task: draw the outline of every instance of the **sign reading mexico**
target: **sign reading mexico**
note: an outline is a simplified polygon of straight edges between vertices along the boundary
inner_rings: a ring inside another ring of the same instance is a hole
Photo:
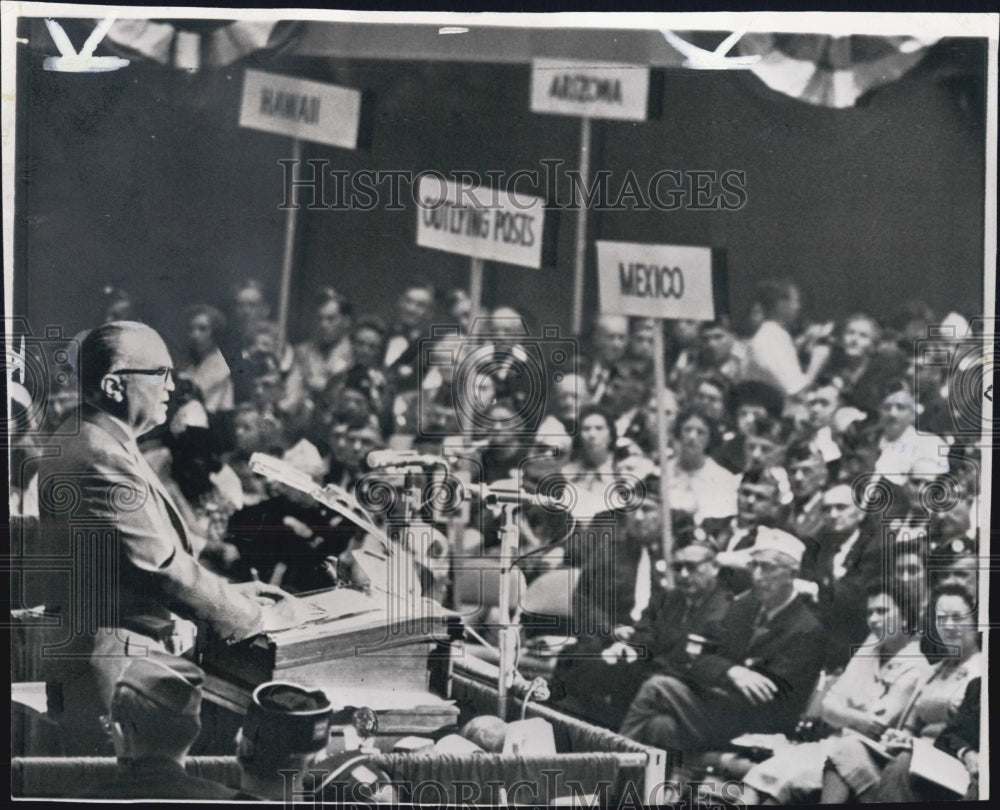
[[[417,230],[417,245],[476,258],[538,269],[542,263],[542,244],[544,217],[544,199],[515,192],[457,185],[439,176],[422,176],[418,188],[419,200]]]
[[[601,311],[632,316],[673,319],[712,320],[715,316],[712,277],[712,249],[705,247],[598,241],[597,245],[600,302]]]
[[[557,114],[591,118],[642,121],[647,117],[650,72],[648,66],[601,62],[554,59],[534,59],[532,65],[531,100],[530,108],[532,112]]]
[[[362,95],[360,91],[319,82],[294,78],[248,69],[245,76],[239,122],[241,126],[344,148],[355,149],[357,145]]]

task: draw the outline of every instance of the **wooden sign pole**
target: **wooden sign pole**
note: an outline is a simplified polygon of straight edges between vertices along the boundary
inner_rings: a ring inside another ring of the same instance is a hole
[[[587,230],[587,207],[581,204],[577,211],[576,236],[574,256],[573,292],[572,307],[572,333],[576,336],[581,336],[582,330],[583,296]],[[591,141],[592,127],[591,118],[584,115],[581,119],[579,169],[583,184],[587,184],[590,172]]]
[[[280,286],[278,319],[280,347],[279,351],[283,354],[286,345],[288,318],[290,303],[290,291],[293,266],[296,227],[297,221],[297,206],[292,205],[287,211],[284,243],[282,261]],[[298,171],[301,165],[302,147],[302,139],[294,138],[292,149],[293,170]]]
[[[474,323],[479,316],[481,311],[482,292],[484,265],[483,259],[476,257],[472,257],[470,263],[470,276],[469,295],[471,302],[471,318],[470,323]]]
[[[671,511],[670,506],[668,469],[667,465],[668,429],[665,413],[665,396],[666,384],[664,362],[663,320],[658,318],[654,320],[653,344],[654,380],[656,389],[657,411],[657,453],[660,470],[660,484],[662,527],[662,551],[668,582],[672,582],[670,565],[673,545]]]

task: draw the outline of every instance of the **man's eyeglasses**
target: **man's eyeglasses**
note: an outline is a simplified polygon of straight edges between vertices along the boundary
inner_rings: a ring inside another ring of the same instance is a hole
[[[114,374],[137,374],[141,375],[154,376],[158,377],[162,384],[166,384],[167,380],[173,375],[174,369],[169,367],[160,367],[152,369],[120,369],[110,372]]]
[[[705,561],[700,562],[674,562],[670,564],[673,571],[679,573],[682,571],[695,572]]]
[[[852,504],[832,503],[822,504],[821,507],[822,511],[827,512],[842,512],[850,509]]]

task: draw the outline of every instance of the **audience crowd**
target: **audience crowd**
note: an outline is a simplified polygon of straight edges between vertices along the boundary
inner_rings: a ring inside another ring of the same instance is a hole
[[[439,296],[430,284],[415,279],[401,293],[390,321],[365,312],[332,288],[316,295],[308,341],[283,343],[268,292],[252,280],[238,289],[226,312],[201,302],[187,310],[186,346],[174,359],[175,383],[167,423],[146,436],[140,447],[200,538],[202,563],[237,580],[255,577],[295,593],[336,585],[365,534],[342,515],[250,471],[249,457],[258,452],[280,457],[320,485],[333,484],[369,504],[372,475],[403,487],[402,477],[370,470],[369,453],[383,449],[443,457],[465,485],[512,486],[559,502],[533,501],[515,509],[527,588],[554,570],[571,568],[576,584],[555,624],[543,610],[521,614],[526,650],[559,630],[565,637],[552,675],[554,704],[639,740],[677,752],[682,762],[744,734],[784,734],[788,745],[755,764],[745,778],[749,797],[772,803],[939,795],[909,770],[915,739],[928,739],[966,763],[975,793],[979,739],[966,728],[982,671],[976,625],[980,498],[977,440],[954,419],[948,365],[930,365],[918,349],[937,317],[921,302],[908,302],[892,313],[856,313],[838,323],[805,316],[796,284],[778,279],[760,282],[749,333],[741,336],[724,314],[712,321],[654,321],[601,313],[572,357],[556,357],[548,338],[509,306],[478,313],[462,289]],[[475,499],[465,505],[410,504],[434,541],[418,551],[426,588],[457,609],[462,607],[461,569],[446,565],[450,556],[496,553],[502,523],[495,510]],[[37,495],[31,473],[32,437],[22,436],[12,455],[14,511],[29,520]],[[53,392],[38,432],[55,427],[73,407],[71,386]],[[668,436],[663,470],[657,443],[657,409],[662,401]],[[115,290],[107,319],[130,318],[127,294]],[[124,684],[115,722],[140,710]],[[668,387],[660,400],[653,384],[655,363],[663,364]],[[13,391],[12,408],[30,411],[31,392]],[[669,528],[664,525],[660,478],[666,477]],[[653,353],[656,329],[664,329],[665,357]],[[963,318],[953,313],[945,321],[965,335]],[[667,527],[673,542],[669,561],[662,540]]]

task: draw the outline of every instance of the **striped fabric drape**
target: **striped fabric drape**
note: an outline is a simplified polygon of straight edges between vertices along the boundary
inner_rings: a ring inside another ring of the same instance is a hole
[[[897,80],[919,63],[929,48],[938,38],[855,36],[747,33],[740,40],[736,48],[743,56],[758,55],[762,57],[748,69],[773,90],[812,105],[834,108],[854,107],[864,94]]]
[[[104,40],[104,46],[125,56],[139,56],[163,65],[194,72],[200,69],[225,67],[261,49],[275,46],[278,41],[285,41],[295,24],[276,22],[245,20],[227,22],[212,29],[194,30],[162,20],[118,19],[113,23]]]

